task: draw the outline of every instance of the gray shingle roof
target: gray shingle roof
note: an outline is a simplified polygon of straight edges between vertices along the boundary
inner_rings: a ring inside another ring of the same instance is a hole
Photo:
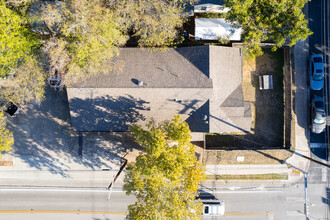
[[[201,46],[171,49],[164,52],[152,52],[138,48],[124,48],[120,50],[120,56],[116,59],[125,61],[125,66],[122,73],[112,73],[94,76],[82,83],[67,88],[72,125],[75,130],[80,131],[127,131],[131,123],[144,124],[149,118],[154,118],[158,121],[169,119],[175,114],[180,114],[188,123],[192,131],[199,132],[228,132],[246,130],[250,130],[251,118],[248,113],[248,107],[244,103],[241,85],[242,81],[242,59],[239,49],[235,48],[211,46]],[[138,86],[134,80],[140,80],[144,82],[144,86]],[[207,120],[202,119],[207,115]]]
[[[213,84],[212,96],[210,100],[210,108],[209,112],[210,116],[209,123],[209,132],[221,133],[238,132],[245,132],[250,131],[251,125],[251,116],[245,115],[245,109],[242,88],[242,56],[239,48],[221,47],[212,46],[210,49],[210,77],[212,78]],[[232,109],[236,107],[236,111]]]
[[[180,114],[184,120],[187,118],[201,107],[209,99],[212,92],[211,88],[123,88],[68,88],[68,94],[71,117],[71,122],[74,129],[78,131],[127,131],[130,125],[133,123],[144,125],[146,119],[155,118],[158,122],[172,118],[173,114]]]
[[[143,81],[146,88],[212,88],[212,81],[209,77],[209,65],[207,61],[209,60],[209,49],[206,45],[199,47],[179,48],[175,49],[171,48],[164,52],[159,51],[151,52],[146,49],[136,48],[123,48],[119,50],[120,56],[115,60],[119,61],[123,61],[125,65],[122,72],[116,73],[112,73],[110,78],[108,74],[104,75],[100,74],[89,78],[84,82],[71,86],[77,88],[138,88],[136,81]]]

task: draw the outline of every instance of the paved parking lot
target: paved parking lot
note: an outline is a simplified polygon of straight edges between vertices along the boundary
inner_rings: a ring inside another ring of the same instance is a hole
[[[70,119],[69,108],[65,90],[59,91],[47,88],[45,100],[39,104],[31,104],[24,106],[21,114],[14,118],[8,118],[8,127],[14,134],[15,143],[11,151],[7,153],[6,158],[12,158],[14,166],[10,167],[0,167],[0,170],[24,171],[28,172],[36,171],[49,172],[49,175],[54,175],[65,178],[74,178],[75,175],[71,175],[72,171],[83,171],[118,170],[122,162],[122,157],[126,156],[133,152],[134,153],[138,152],[139,147],[129,135],[121,133],[96,132],[79,134],[78,132],[73,131],[70,125]]]

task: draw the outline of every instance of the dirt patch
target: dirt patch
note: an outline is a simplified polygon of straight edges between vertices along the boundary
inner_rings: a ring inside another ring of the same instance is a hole
[[[13,161],[0,161],[0,166],[13,166]]]
[[[232,150],[223,151],[225,150],[215,151],[205,151],[203,157],[203,161],[205,165],[222,164],[281,164],[281,161],[285,160],[293,154],[289,151],[282,149],[284,150],[238,150],[230,151]],[[237,156],[244,156],[244,162],[237,162]]]

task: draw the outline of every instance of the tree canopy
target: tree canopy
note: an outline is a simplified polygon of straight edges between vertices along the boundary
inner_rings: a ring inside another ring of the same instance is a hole
[[[131,31],[138,40],[139,46],[144,47],[149,47],[153,48],[160,47],[166,47],[173,46],[176,41],[181,43],[180,30],[187,17],[184,11],[184,7],[188,4],[192,4],[195,0],[176,0],[178,1],[171,0],[167,1],[161,0],[142,0],[138,1],[134,0],[124,0],[119,2],[115,7],[120,17],[124,18],[123,20],[125,31]]]
[[[3,112],[0,111],[0,154],[1,156],[1,151],[7,151],[11,150],[11,146],[14,144],[14,140],[12,132],[11,132],[6,128],[6,124],[5,119]]]
[[[66,75],[68,81],[76,81],[87,75],[102,72],[108,72],[112,67],[114,56],[118,55],[118,47],[124,45],[128,38],[121,30],[119,26],[118,18],[113,11],[97,0],[74,0],[69,1],[70,15],[64,26],[63,34],[69,39],[67,49],[71,58]]]
[[[45,39],[43,50],[50,59],[50,66],[54,67],[65,75],[64,82],[66,84],[76,83],[93,74],[98,73],[107,73],[116,67],[116,63],[113,59],[118,53],[118,48],[126,43],[130,36],[136,37],[140,47],[162,48],[174,45],[176,41],[182,40],[180,36],[180,29],[186,17],[183,9],[185,5],[194,2],[194,0],[172,0],[168,1],[150,0],[124,0],[120,1],[114,0],[66,0],[59,4],[53,4],[47,7],[47,2],[43,3],[43,8],[40,12],[34,19],[45,25],[51,36]],[[52,30],[55,23],[56,25],[56,35]]]
[[[274,0],[244,0],[240,1],[234,0],[226,0],[226,4],[230,9],[227,15],[227,19],[242,26],[244,32],[243,35],[243,40],[251,56],[257,56],[262,54],[262,51],[260,47],[261,42],[268,40],[276,42],[272,49],[275,50],[283,45],[288,37],[290,46],[293,46],[297,41],[306,39],[308,35],[313,34],[307,27],[308,20],[306,20],[302,10],[304,6],[309,0],[280,0],[282,1]]]
[[[3,0],[0,0],[0,78],[5,78],[12,70],[18,66],[20,61],[27,57],[31,52],[34,46],[38,45],[38,41],[29,34],[29,31],[25,25],[26,23],[25,19],[17,13],[7,7]]]
[[[128,37],[124,34],[119,26],[118,18],[113,11],[99,0],[67,0],[58,4],[44,3],[42,9],[39,5],[39,13],[42,16],[34,16],[34,21],[45,25],[47,30],[48,35],[44,36],[43,52],[49,57],[49,63],[50,67],[58,70],[61,74],[65,76],[63,83],[67,85],[73,83],[77,82],[95,73],[109,72],[113,64],[113,59],[118,53],[118,47],[123,45],[127,41]]]
[[[46,76],[41,68],[38,63],[38,59],[35,56],[31,55],[20,62],[19,66],[14,69],[14,75],[10,77],[5,80],[0,80],[0,84],[1,88],[0,92],[1,96],[10,101],[22,104],[33,101],[38,102],[42,101],[45,97],[44,98],[45,90],[45,85],[46,83],[45,78]]]
[[[32,101],[40,102],[44,97],[45,75],[39,65],[38,60],[33,54],[37,52],[36,48],[40,45],[38,38],[31,33],[28,25],[28,21],[25,16],[21,14],[22,11],[17,12],[13,10],[21,4],[25,5],[28,1],[9,1],[7,2],[0,0],[0,89],[1,87],[0,93],[2,98],[22,104]]]
[[[128,195],[133,194],[137,199],[136,203],[129,206],[129,213],[128,217],[134,219],[155,219],[159,218],[168,219],[199,219],[202,212],[202,204],[194,201],[198,193],[197,193],[199,182],[205,178],[204,167],[197,160],[195,153],[195,146],[190,143],[191,136],[189,128],[186,122],[182,122],[181,116],[175,116],[170,120],[159,123],[151,120],[147,125],[145,129],[137,125],[131,126],[131,133],[139,144],[144,147],[145,151],[136,158],[136,162],[128,165],[126,174],[124,180],[124,189]]]

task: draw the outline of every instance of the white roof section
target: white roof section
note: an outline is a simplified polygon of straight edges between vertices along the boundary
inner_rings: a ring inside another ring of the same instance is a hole
[[[202,13],[209,12],[220,13],[224,13],[229,11],[229,8],[223,6],[223,5],[218,4],[214,4],[206,3],[208,4],[204,4],[196,5],[194,7],[194,13]]]
[[[242,28],[239,28],[235,27],[231,24],[225,21],[225,19],[217,18],[195,18],[195,39],[198,40],[217,40],[218,36],[225,37],[227,36],[231,41],[239,41],[241,40],[241,36]]]

